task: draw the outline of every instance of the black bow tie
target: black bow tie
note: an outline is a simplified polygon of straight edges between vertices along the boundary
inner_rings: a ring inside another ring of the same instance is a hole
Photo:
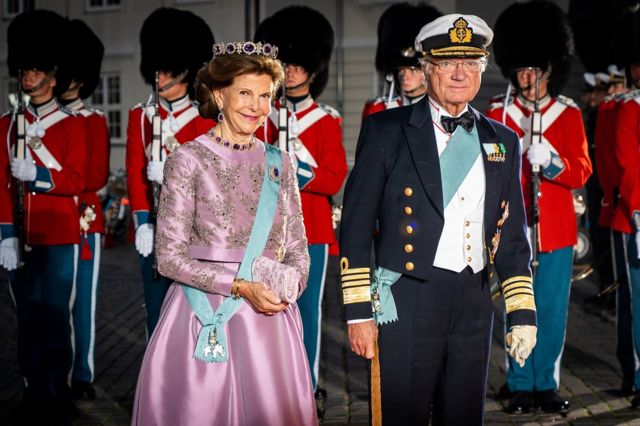
[[[474,115],[469,111],[467,111],[461,115],[457,117],[441,116],[441,122],[446,132],[450,134],[454,133],[458,125],[461,125],[468,133],[472,130],[474,123]]]

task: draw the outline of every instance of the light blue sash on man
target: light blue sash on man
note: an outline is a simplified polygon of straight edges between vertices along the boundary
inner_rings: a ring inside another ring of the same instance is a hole
[[[207,293],[187,285],[181,286],[191,306],[202,325],[193,357],[205,362],[224,362],[228,360],[225,324],[234,314],[243,302],[242,298],[235,299],[227,296],[215,312],[207,298]],[[236,278],[252,281],[252,264],[255,257],[261,255],[266,244],[272,225],[277,206],[281,169],[281,151],[265,143],[266,153],[266,165],[262,188],[250,237]]]
[[[481,153],[480,149],[479,138],[475,124],[471,131],[467,132],[462,126],[457,126],[456,130],[447,144],[445,149],[440,156],[440,165],[443,195],[443,208],[446,208],[471,169],[476,160]]]

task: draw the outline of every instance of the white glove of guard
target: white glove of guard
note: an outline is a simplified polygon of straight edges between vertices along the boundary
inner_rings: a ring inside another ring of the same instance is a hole
[[[27,147],[26,152],[26,159],[20,159],[13,157],[10,164],[11,172],[12,176],[21,181],[28,182],[35,181],[37,174],[37,169],[30,151]]]
[[[551,153],[550,149],[546,144],[542,143],[537,143],[530,146],[527,151],[527,158],[532,165],[539,165],[544,168],[548,167],[551,162]]]
[[[537,327],[529,325],[512,326],[509,332],[506,336],[507,352],[522,368],[524,365],[526,360],[531,353],[536,344]]]
[[[639,260],[640,258],[640,231],[637,231],[635,237],[637,252],[637,256]]]
[[[150,182],[155,182],[161,185],[163,184],[163,175],[164,161],[149,161],[147,167],[147,177]]]
[[[17,261],[18,239],[15,237],[4,238],[0,243],[0,266],[4,267],[7,271],[11,271],[17,268]]]
[[[141,225],[136,229],[135,238],[135,246],[138,253],[144,257],[149,256],[153,250],[154,242],[154,225],[147,223]]]

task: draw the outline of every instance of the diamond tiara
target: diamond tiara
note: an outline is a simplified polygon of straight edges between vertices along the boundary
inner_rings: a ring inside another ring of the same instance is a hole
[[[217,43],[213,45],[213,53],[214,57],[226,55],[238,54],[253,55],[262,55],[277,59],[278,47],[272,45],[268,43],[240,42],[230,42],[226,43]]]

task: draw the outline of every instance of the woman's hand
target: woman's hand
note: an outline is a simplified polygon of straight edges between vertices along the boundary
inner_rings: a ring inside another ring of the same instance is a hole
[[[238,286],[238,294],[249,302],[257,312],[265,314],[269,316],[284,310],[288,307],[288,303],[282,302],[280,298],[271,292],[264,283],[256,282],[252,282],[244,280],[240,280],[233,284]]]

